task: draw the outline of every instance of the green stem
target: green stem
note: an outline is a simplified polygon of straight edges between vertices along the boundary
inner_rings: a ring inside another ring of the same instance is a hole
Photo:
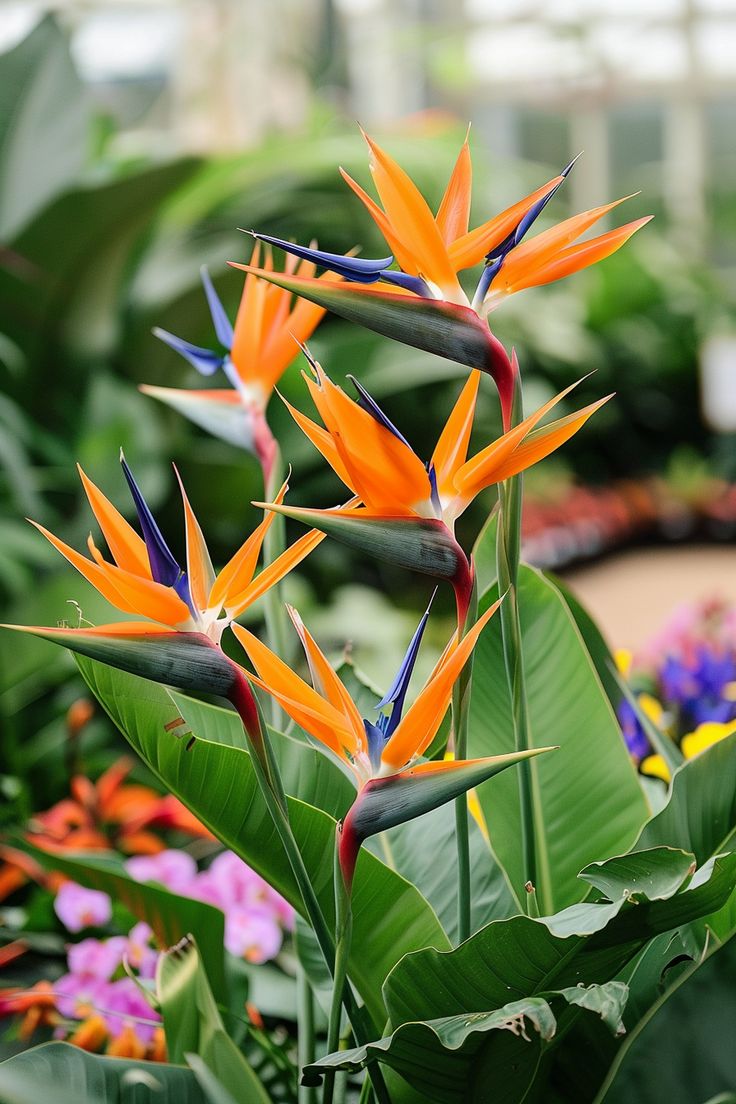
[[[350,892],[345,884],[339,858],[339,848],[336,844],[335,851],[334,876],[336,925],[335,940],[336,948],[332,998],[328,1024],[327,1053],[331,1054],[338,1050],[340,1042],[340,1030],[344,993],[349,987],[347,980],[347,972],[352,936],[352,912]],[[332,1104],[335,1084],[335,1071],[326,1071],[324,1079],[323,1104]]]
[[[312,1064],[315,1059],[315,1039],[314,1000],[312,990],[303,968],[298,964],[296,977],[297,991],[297,1016],[298,1036],[297,1040],[298,1056],[298,1067],[300,1071],[306,1066]],[[298,1104],[316,1104],[316,1093],[314,1087],[299,1085],[298,1092]]]
[[[499,594],[506,595],[500,609],[504,658],[510,694],[516,751],[522,751],[532,747],[522,650],[522,638],[518,600],[518,578],[521,538],[521,514],[523,494],[522,475],[517,475],[499,486],[500,509],[497,533],[497,567]],[[538,886],[537,848],[533,792],[534,784],[532,763],[528,759],[518,764],[520,811],[520,825],[527,914],[537,914],[537,892],[543,902],[546,898],[545,887]],[[517,424],[523,418],[521,384],[517,380],[512,417],[513,424]]]
[[[458,943],[465,941],[471,933],[471,875],[467,792],[455,800],[455,815],[458,880]],[[453,688],[452,710],[455,758],[459,760],[467,758],[468,727],[471,692],[473,659],[471,655]],[[477,586],[474,578],[465,621],[460,628],[461,635],[465,635],[477,618]]]
[[[254,739],[252,709],[255,701],[244,675],[239,674],[230,699],[241,716],[256,779],[283,846],[302,899],[305,915],[313,929],[329,972],[334,977],[337,970],[335,943],[316,894],[290,823],[287,803],[267,729],[258,710],[260,721],[260,748]],[[371,1040],[371,1026],[357,1002],[350,985],[345,985],[343,994],[345,1009],[357,1042],[361,1046]],[[381,1104],[391,1104],[380,1069],[374,1068],[370,1072],[377,1098]]]
[[[372,1091],[372,1087],[370,1077],[366,1075],[362,1084],[358,1104],[371,1104],[374,1098]]]
[[[286,659],[288,654],[288,626],[282,594],[281,581],[268,589],[263,597],[266,628],[269,646],[281,659]],[[265,536],[263,546],[264,566],[271,564],[285,549],[285,520],[282,514],[275,513]],[[274,500],[283,481],[284,468],[280,451],[277,447],[268,479],[265,485],[265,497],[269,502]],[[275,728],[281,727],[284,717],[276,698],[271,698],[271,721]]]

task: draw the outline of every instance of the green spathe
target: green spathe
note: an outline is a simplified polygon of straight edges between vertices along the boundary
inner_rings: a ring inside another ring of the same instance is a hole
[[[206,635],[195,632],[160,632],[123,634],[118,631],[107,633],[103,629],[55,628],[7,625],[2,627],[23,631],[60,645],[78,654],[103,663],[128,673],[183,690],[212,694],[228,697],[238,678],[238,669]]]

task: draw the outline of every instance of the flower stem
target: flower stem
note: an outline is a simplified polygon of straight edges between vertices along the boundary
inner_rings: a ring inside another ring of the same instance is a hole
[[[314,932],[329,972],[334,977],[337,970],[335,943],[315,892],[290,822],[287,802],[267,728],[263,722],[259,708],[245,676],[237,665],[233,665],[236,669],[235,684],[229,697],[242,719],[256,779],[285,851],[302,899],[304,913]],[[342,986],[345,1009],[356,1040],[360,1045],[369,1042],[372,1034],[370,1023],[359,1006],[350,985]],[[390,1103],[381,1071],[374,1067],[370,1074],[378,1101],[384,1104]]]
[[[471,878],[469,836],[468,803],[467,793],[455,799],[456,840],[458,872],[458,944],[469,938],[471,926]],[[473,659],[471,655],[453,688],[452,710],[455,758],[459,760],[467,758],[468,724],[471,692]],[[474,576],[468,599],[468,607],[464,621],[457,629],[463,637],[477,620],[477,584]]]
[[[350,892],[345,882],[339,858],[339,835],[341,830],[338,825],[338,838],[336,842],[334,870],[336,929],[335,934],[335,966],[333,976],[333,991],[328,1024],[327,1053],[331,1054],[338,1050],[340,1040],[340,1030],[344,993],[350,987],[346,977],[352,936],[352,912]],[[335,1084],[335,1071],[326,1071],[324,1081],[323,1104],[332,1104]]]
[[[263,594],[264,614],[269,646],[280,658],[286,659],[288,650],[288,630],[282,593],[281,580]],[[273,518],[264,538],[264,566],[271,564],[285,549],[285,521],[283,515],[274,512]],[[279,448],[275,446],[273,457],[268,476],[265,480],[265,497],[269,502],[274,500],[283,481],[283,462]],[[283,719],[282,711],[275,698],[271,698],[271,721],[274,727],[280,727]]]
[[[313,1063],[315,1058],[315,1039],[314,1000],[312,990],[302,965],[297,965],[296,983],[297,987],[297,1020],[298,1034],[297,1041],[298,1055],[297,1059],[299,1070]],[[316,1099],[315,1087],[300,1085],[298,1089],[298,1104],[315,1104]]]
[[[499,592],[506,595],[500,609],[504,658],[510,694],[516,751],[525,751],[532,747],[523,661],[521,629],[518,600],[518,577],[521,538],[522,476],[517,474],[499,487],[500,509],[497,536],[497,568]],[[528,759],[518,763],[521,839],[527,913],[531,915],[536,908],[537,873],[537,850],[534,811],[532,765]],[[517,425],[523,416],[520,381],[517,382],[512,420]],[[544,900],[544,891],[539,895]]]

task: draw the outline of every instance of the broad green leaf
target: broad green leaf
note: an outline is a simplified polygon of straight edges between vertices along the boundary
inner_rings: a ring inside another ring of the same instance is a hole
[[[609,900],[628,899],[641,895],[650,900],[666,899],[676,892],[695,868],[694,856],[690,853],[672,848],[659,847],[634,852],[598,863],[591,864],[579,873],[579,877],[594,887]]]
[[[622,695],[617,681],[611,672],[611,664],[615,665],[613,654],[600,629],[589,612],[565,583],[552,572],[545,571],[544,575],[559,592],[573,617],[603,687],[614,709],[619,705]]]
[[[707,881],[693,889],[691,885],[666,900],[641,900],[637,903],[620,902],[602,930],[593,922],[589,935],[562,935],[556,929],[566,926],[558,920],[564,913],[540,921],[521,916],[491,923],[452,952],[441,954],[431,948],[406,957],[396,966],[386,983],[386,995],[393,1024],[500,1008],[509,1001],[579,984],[601,984],[613,978],[650,938],[707,914],[726,900],[736,882],[736,855],[716,859]],[[577,907],[606,910],[605,903]],[[492,972],[486,966],[493,962]]]
[[[619,731],[618,724],[572,617],[557,589],[536,570],[522,565],[519,578],[519,601],[528,703],[533,746],[559,745],[561,749],[531,763],[535,836],[539,865],[547,891],[539,900],[540,910],[550,914],[584,897],[587,890],[576,874],[587,864],[628,850],[647,816],[647,806]],[[509,694],[502,649],[500,620],[491,620],[476,648],[470,716],[469,755],[482,756],[513,751],[514,739]],[[491,843],[519,899],[525,879],[521,850],[519,786],[515,771],[480,787],[478,793],[491,836]],[[487,608],[496,597],[493,588],[481,600],[481,609]]]
[[[161,1006],[169,1060],[181,1064],[189,1052],[197,1055],[220,1085],[236,1099],[246,1099],[253,1104],[269,1104],[269,1099],[260,1081],[245,1057],[226,1032],[195,942],[189,937],[159,957],[156,979],[156,991]]]
[[[451,805],[446,805],[419,819],[404,824],[376,837],[376,853],[419,888],[435,910],[452,943],[457,942],[457,889],[455,811]],[[510,917],[517,910],[504,875],[473,817],[469,821],[472,882],[471,931],[475,931],[492,920]]]
[[[637,842],[637,848],[653,846],[664,841],[692,852],[701,866],[710,856],[733,851],[736,847],[736,734],[732,734],[687,762],[674,774],[668,804],[645,825]],[[696,925],[694,933],[702,946],[706,928],[719,940],[724,941],[736,932],[736,892],[716,915],[707,917],[704,923]]]
[[[192,1071],[176,1065],[103,1057],[91,1054],[67,1043],[52,1042],[29,1049],[0,1064],[0,1098],[4,1104],[36,1104],[47,1099],[59,1104],[208,1104],[207,1098],[200,1088]]]
[[[20,44],[0,58],[0,238],[6,241],[50,198],[74,182],[81,172],[87,156],[88,132],[91,116],[89,96],[72,63],[67,40],[54,18],[46,16]]]
[[[238,1102],[215,1076],[198,1054],[190,1052],[186,1054],[187,1063],[194,1074],[207,1099],[210,1104],[238,1104]]]
[[[270,729],[273,750],[278,761],[284,786],[289,794],[318,808],[338,819],[344,816],[355,797],[355,788],[351,781],[328,756],[304,740]],[[200,701],[170,689],[170,696],[186,724],[184,731],[193,731],[203,740],[246,749],[245,738],[240,718],[234,711]]]
[[[169,694],[161,687],[88,660],[80,660],[80,668],[91,689],[123,734],[156,774],[224,844],[238,854],[299,910],[302,906],[290,866],[257,785],[247,751],[197,738],[193,745],[164,731],[176,712]],[[417,890],[365,850],[358,861],[354,890],[354,936],[350,975],[376,1023],[386,1021],[380,987],[389,971],[408,951],[427,946],[446,948],[450,945],[433,911]],[[333,855],[336,822],[331,816],[293,797],[290,801],[291,823],[328,923],[334,922]]]
[[[636,1099],[636,1104],[658,1104],[665,1099],[670,1104],[700,1104],[719,1093],[725,1093],[736,1084],[736,1050],[733,1045],[736,1016],[736,941],[732,940],[709,956],[702,966],[694,964],[682,974],[672,989],[660,998],[636,1031],[624,1040],[608,1079],[595,1098],[595,1104],[625,1104]]]
[[[536,1069],[538,1049],[530,1036],[549,1044],[557,1030],[557,1021],[550,1002],[566,1002],[598,1015],[615,1035],[623,1030],[621,1015],[627,996],[626,985],[615,982],[603,986],[574,987],[510,1003],[491,1012],[478,1012],[401,1025],[390,1036],[364,1046],[328,1055],[307,1068],[314,1072],[330,1069],[356,1071],[372,1061],[381,1061],[396,1070],[429,1100],[450,1104],[468,1101],[472,1104],[485,1104],[490,1087],[495,1101],[510,1087],[505,1082],[510,1072],[512,1083],[517,1081],[516,1067],[525,1069],[519,1084],[529,1083]],[[492,1053],[500,1031],[505,1063],[498,1062],[500,1055]],[[516,1037],[516,1062],[509,1052],[508,1037]]]
[[[64,873],[80,884],[108,893],[112,899],[121,903],[138,919],[148,922],[162,948],[172,947],[190,932],[197,938],[210,982],[220,1001],[226,1001],[224,950],[224,915],[222,911],[207,903],[176,894],[154,883],[140,883],[127,873],[119,856],[97,852],[48,852],[24,843],[22,847],[46,868]]]
[[[429,950],[406,956],[394,969],[386,982],[385,991],[391,1022],[397,1026],[419,1021],[493,1011],[511,1002],[544,996],[550,992],[605,984],[614,979],[652,938],[709,913],[729,896],[736,881],[736,856],[717,859],[710,870],[710,876],[701,886],[684,888],[666,900],[647,900],[642,893],[636,903],[620,899],[614,903],[587,903],[574,906],[552,918],[536,920],[520,916],[490,924],[452,952],[443,954]],[[500,1055],[492,1053],[495,1042],[487,1050],[484,1063],[489,1071],[487,1086],[506,1100]],[[520,1081],[528,1086],[535,1076],[537,1056],[529,1049],[520,1051],[516,1058],[527,1074]],[[565,913],[577,912],[579,919],[584,909],[589,923],[585,934],[569,934],[571,926]],[[560,1038],[564,1047],[570,1025],[576,1023],[576,1010],[570,1007],[561,1015]],[[522,1097],[508,1095],[509,1102]]]

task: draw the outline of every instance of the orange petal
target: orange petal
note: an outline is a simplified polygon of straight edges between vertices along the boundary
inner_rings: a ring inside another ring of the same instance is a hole
[[[449,255],[454,268],[458,271],[471,267],[481,262],[488,252],[503,242],[514,229],[527,211],[531,207],[565,178],[557,176],[495,217],[453,242],[449,247]]]
[[[331,435],[323,428],[296,409],[282,396],[280,396],[295,421],[312,443],[324,457],[344,484],[355,493],[355,488],[351,485],[349,472],[342,462],[342,458]]]
[[[360,714],[348,691],[320,649],[302,621],[298,613],[293,607],[287,606],[287,610],[299,637],[307,657],[313,684],[316,690],[344,715],[348,726],[352,728],[356,737],[356,746],[367,752],[364,725]]]
[[[634,233],[651,220],[651,215],[631,222],[588,241],[567,248],[548,263],[540,268],[529,272],[528,279],[515,282],[514,290],[520,290],[525,287],[543,285],[565,277],[592,265],[616,252]]]
[[[448,487],[454,487],[453,478],[456,472],[465,462],[472,428],[481,373],[474,369],[470,374],[443,429],[432,456],[432,463],[435,469],[439,494]]]
[[[411,251],[401,240],[385,213],[361,187],[341,167],[340,172],[346,182],[365,205],[384,237],[396,260],[403,271],[412,275],[418,275],[417,263]]]
[[[533,285],[536,273],[549,263],[555,260],[566,247],[627,198],[623,198],[575,215],[522,243],[509,254],[495,279],[491,293],[495,290],[509,292]]]
[[[456,640],[451,642],[427,683],[409,710],[404,716],[383,750],[382,762],[394,769],[400,769],[416,756],[421,755],[434,738],[449,705],[453,687],[481,632],[500,604],[500,598],[478,620],[458,644]]]
[[[313,736],[343,756],[342,744],[354,744],[354,734],[347,728],[344,716],[295,673],[277,656],[253,634],[234,622],[232,628],[235,635],[246,651],[259,676],[259,680],[252,679],[278,701],[293,720]]]
[[[459,468],[454,479],[454,487],[463,497],[472,498],[487,486],[499,481],[498,472],[514,454],[524,440],[541,420],[582,381],[576,381],[549,400],[515,427],[487,446]]]
[[[119,567],[148,578],[152,577],[148,555],[145,542],[100,490],[86,475],[81,466],[76,465],[87,497],[111,553]]]
[[[240,594],[251,582],[254,576],[262,544],[268,530],[274,519],[274,514],[269,512],[253,533],[245,541],[220,572],[211,589],[207,603],[209,608],[220,608],[228,605],[236,594]],[[276,504],[282,503],[289,484],[284,481],[275,499]]]
[[[456,290],[460,290],[455,271],[450,261],[446,247],[431,211],[417,187],[401,167],[373,141],[368,136],[364,135],[371,151],[370,169],[385,211],[391,223],[410,244],[420,274],[434,283],[454,302]]]
[[[258,365],[261,340],[261,326],[264,294],[262,282],[255,277],[249,270],[243,288],[233,330],[233,341],[230,357],[242,381],[258,379]],[[260,242],[256,242],[249,262],[253,268],[257,268],[260,255]]]
[[[325,539],[325,533],[312,529],[262,570],[256,578],[246,586],[244,590],[227,599],[226,607],[229,617],[236,617],[282,579]]]
[[[413,505],[430,499],[431,488],[425,467],[413,451],[401,440],[349,397],[319,369],[319,383],[307,380],[315,404],[350,476],[349,484],[364,501],[387,512],[397,511],[403,513],[411,512]]]
[[[609,395],[532,433],[527,438],[498,470],[495,476],[496,481],[504,480],[530,467],[550,454],[572,437],[593,414],[613,396]]]
[[[446,246],[450,246],[454,241],[467,233],[470,210],[472,183],[472,166],[469,145],[466,137],[457,160],[436,216],[436,223]]]
[[[125,599],[104,572],[100,564],[92,562],[72,548],[38,523],[31,522],[46,538],[82,575],[89,582],[112,604],[125,612],[134,613],[140,612],[137,608]]]
[[[182,497],[185,515],[186,539],[187,573],[191,597],[196,608],[204,612],[208,607],[210,593],[215,581],[215,573],[203,534],[186,494],[178,469],[174,466]]]
[[[96,567],[115,589],[119,595],[115,603],[119,607],[149,617],[173,628],[184,625],[192,620],[189,608],[172,587],[134,575],[115,566],[102,561]]]

